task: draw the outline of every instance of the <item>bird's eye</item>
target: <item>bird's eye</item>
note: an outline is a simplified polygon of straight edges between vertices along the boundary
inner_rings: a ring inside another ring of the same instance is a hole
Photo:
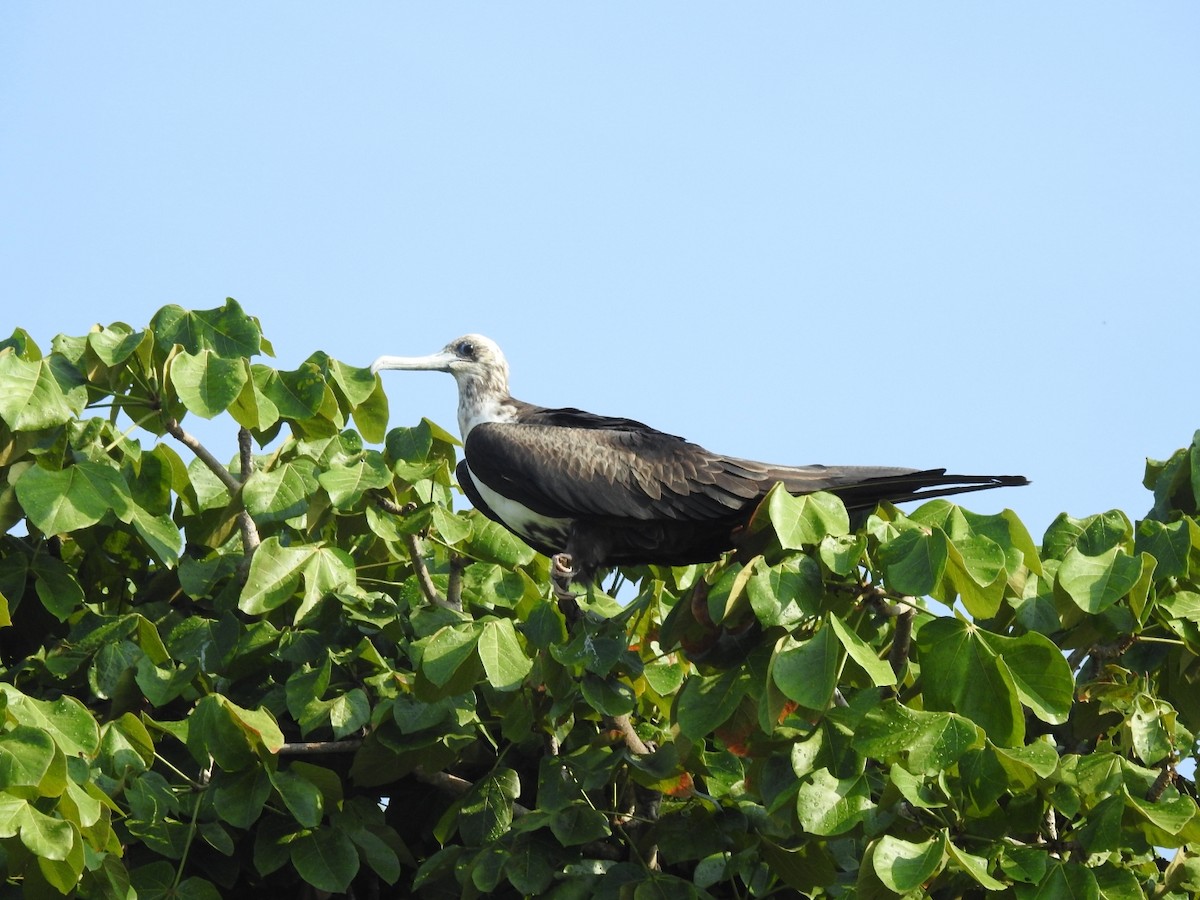
[[[454,349],[459,356],[466,358],[473,358],[475,355],[475,348],[472,342],[463,340],[459,342]]]

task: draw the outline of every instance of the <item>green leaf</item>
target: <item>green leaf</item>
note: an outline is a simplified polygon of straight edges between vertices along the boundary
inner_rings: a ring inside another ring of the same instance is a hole
[[[866,537],[862,534],[845,534],[843,535],[826,535],[821,541],[818,547],[818,554],[821,561],[835,574],[845,576],[854,572],[860,564],[867,545]]]
[[[910,709],[892,699],[870,710],[855,731],[853,745],[862,755],[881,760],[907,759],[910,772],[939,774],[956,763],[967,751],[983,746],[983,736],[978,726],[965,718],[951,713]]]
[[[812,637],[800,643],[785,638],[777,647],[770,668],[773,681],[786,696],[807,709],[824,710],[828,705],[835,689],[839,672],[839,652],[841,644],[836,633],[830,628],[822,628]]]
[[[287,770],[272,771],[268,768],[267,773],[271,784],[277,792],[284,804],[299,824],[306,828],[316,828],[320,823],[324,814],[324,807],[322,795],[316,786],[306,779]]]
[[[48,734],[41,730],[24,725],[20,725],[10,731],[0,734],[0,781],[6,790],[32,800],[42,792],[37,790],[49,772],[55,758],[55,746]]]
[[[636,698],[632,690],[628,685],[612,676],[603,677],[586,671],[580,686],[581,693],[590,707],[603,715],[612,716],[627,715],[636,708]]]
[[[846,535],[849,531],[849,517],[841,500],[829,493],[821,492],[797,496],[789,494],[781,484],[775,484],[767,494],[754,513],[747,527],[749,534],[769,533],[774,535],[783,550],[797,550],[818,544],[827,535]]]
[[[351,590],[355,587],[357,579],[353,558],[345,551],[337,548],[316,547],[303,567],[304,589],[304,599],[296,615],[297,622],[321,599],[332,593]]]
[[[62,819],[47,815],[31,805],[26,805],[21,813],[20,826],[20,838],[25,847],[36,856],[52,860],[66,860],[79,839],[79,833],[72,824]]]
[[[675,715],[680,731],[690,740],[700,740],[713,732],[719,726],[729,719],[750,687],[750,677],[748,672],[738,669],[732,669],[720,675],[708,677],[694,675],[686,680],[682,691],[677,696]]]
[[[610,832],[607,817],[601,812],[580,801],[554,813],[550,821],[550,829],[558,840],[564,847],[579,846],[597,840],[601,840],[608,836]]]
[[[851,658],[865,671],[875,685],[881,687],[896,685],[896,676],[889,664],[877,656],[876,651],[853,631],[837,616],[831,613],[829,619],[829,623],[840,642]]]
[[[216,812],[222,820],[237,828],[250,829],[258,820],[271,793],[272,785],[268,769],[253,765],[242,772],[231,774],[218,769],[213,776],[214,797],[213,804]]]
[[[325,395],[326,385],[320,368],[306,361],[293,371],[282,371],[259,365],[252,366],[252,374],[256,384],[264,395],[276,408],[280,417],[296,421],[308,420],[316,416],[321,407]]]
[[[501,525],[480,515],[470,518],[471,534],[463,549],[474,559],[499,565],[510,569],[525,565],[533,561],[536,554],[531,548]]]
[[[1157,765],[1174,751],[1175,712],[1167,702],[1142,694],[1136,698],[1129,720],[1130,733],[1135,751],[1144,764],[1150,766]]]
[[[464,663],[474,655],[481,631],[480,627],[472,624],[446,626],[440,629],[430,638],[423,651],[421,662],[421,670],[432,683],[440,687],[446,685]]]
[[[197,354],[181,353],[173,357],[170,369],[171,379],[180,399],[189,411],[206,418],[212,418],[227,409],[240,395],[249,378],[245,361],[241,359],[225,359],[206,349]]]
[[[943,531],[937,527],[929,530],[910,528],[880,546],[879,553],[886,583],[894,591],[909,596],[925,596],[934,591],[941,582],[949,557],[949,543]]]
[[[166,351],[178,343],[186,353],[197,354],[204,350],[212,350],[219,358],[236,359],[257,355],[262,348],[261,330],[256,320],[245,313],[233,298],[228,298],[223,306],[208,310],[190,311],[176,305],[169,305],[159,310],[151,320],[156,345]]]
[[[372,443],[378,443],[384,440],[389,413],[387,398],[381,381],[376,375],[371,375],[373,386],[371,393],[363,400],[354,405],[352,415],[355,424],[365,440]]]
[[[1138,797],[1126,787],[1123,790],[1128,804],[1159,831],[1154,837],[1166,843],[1166,837],[1181,834],[1197,815],[1197,805],[1190,797],[1177,793],[1173,790],[1166,791],[1162,798],[1154,802]]]
[[[1188,573],[1191,544],[1190,524],[1186,519],[1168,524],[1164,524],[1152,519],[1145,519],[1138,524],[1135,548],[1135,554],[1148,553],[1156,560],[1155,577],[1161,579],[1180,577]]]
[[[687,670],[684,664],[676,662],[669,662],[665,660],[657,660],[646,665],[642,673],[652,689],[661,696],[669,697],[675,694],[683,683]]]
[[[992,891],[1004,890],[1006,885],[990,875],[987,870],[987,859],[969,853],[959,848],[952,842],[947,842],[946,847],[949,857],[975,881],[987,890]]]
[[[33,361],[22,360],[11,348],[0,349],[0,419],[14,432],[39,430],[64,424],[80,413],[87,399],[83,378],[72,366],[60,357]]]
[[[345,893],[358,871],[360,863],[358,853],[353,842],[345,832],[339,829],[324,828],[319,830],[301,834],[290,844],[290,858],[297,871],[306,882],[319,890],[337,894]]]
[[[368,451],[363,457],[348,465],[335,465],[319,473],[317,478],[322,487],[328,492],[332,503],[339,509],[347,509],[357,503],[367,491],[384,487],[391,483],[392,476],[381,455],[374,451]]]
[[[329,718],[335,739],[340,739],[361,730],[369,721],[371,710],[369,698],[362,689],[356,687],[330,701]]]
[[[872,866],[877,876],[892,891],[903,895],[919,889],[940,870],[947,858],[947,844],[945,832],[940,830],[937,835],[924,842],[914,843],[885,834],[870,848]]]
[[[275,754],[284,743],[282,734],[272,715],[264,709],[251,710],[241,707],[220,694],[209,694],[199,700],[193,709],[189,721],[187,744],[194,758],[203,763],[211,756],[226,771],[237,771],[258,757],[260,750]]]
[[[153,556],[168,567],[172,567],[178,563],[181,541],[181,537],[178,527],[169,515],[164,514],[156,516],[150,514],[137,505],[132,510],[132,523]]]
[[[472,533],[471,521],[463,515],[458,515],[442,506],[434,506],[431,511],[434,526],[438,534],[447,544],[454,546],[468,539]]]
[[[946,572],[950,584],[959,595],[968,612],[976,619],[985,619],[994,616],[1000,608],[1007,579],[1004,551],[995,541],[981,534],[952,540],[949,546],[949,561]]]
[[[1023,743],[1024,721],[1020,708],[1018,691],[1008,668],[1000,664],[975,627],[957,619],[943,618],[926,623],[917,631],[915,642],[918,649],[924,705],[927,710],[944,710],[956,712],[980,725],[992,741],[1002,746],[1018,746]]]
[[[1074,699],[1074,680],[1070,667],[1059,648],[1043,635],[1030,632],[1014,638],[981,631],[977,635],[994,652],[1000,665],[1005,666],[1011,676],[1021,701],[1041,720],[1053,725],[1060,725],[1067,721]]]
[[[108,367],[116,367],[124,363],[136,352],[143,351],[152,344],[152,336],[146,331],[133,331],[126,326],[115,324],[107,328],[99,328],[89,333],[86,339],[88,347],[95,353],[96,357]]]
[[[254,471],[246,481],[242,490],[242,494],[246,508],[260,526],[282,521],[302,514],[308,509],[311,497],[317,491],[318,483],[313,464],[305,459],[286,463],[271,471]]]
[[[17,497],[33,524],[44,534],[53,535],[79,530],[97,523],[110,511],[127,522],[131,514],[129,489],[119,471],[109,466],[88,461],[82,461],[64,469],[54,471],[34,466],[25,471],[15,485]]]
[[[832,836],[847,832],[860,822],[875,805],[871,798],[871,788],[864,774],[840,779],[832,775],[825,767],[814,772],[810,778],[801,784],[797,797],[797,812],[801,826],[806,833],[824,836]]]
[[[64,695],[52,701],[45,701],[27,696],[11,685],[0,682],[0,691],[7,703],[9,717],[20,724],[37,728],[48,734],[67,756],[92,757],[98,749],[100,736],[98,724],[89,709],[72,696]]]
[[[35,576],[35,590],[45,609],[61,621],[65,621],[80,610],[84,600],[84,591],[69,568],[60,559],[40,553],[30,561],[29,572]]]
[[[278,536],[265,538],[254,553],[246,582],[242,590],[238,606],[242,611],[252,615],[260,615],[280,606],[294,595],[299,585],[303,571],[317,550],[311,546],[290,547],[282,545]]]
[[[230,414],[238,424],[257,434],[269,430],[279,421],[280,415],[278,407],[265,393],[254,376],[255,366],[245,366],[247,376],[240,392],[228,408]]]
[[[520,785],[516,771],[502,767],[482,779],[466,797],[459,811],[459,827],[463,838],[468,844],[478,846],[499,839],[509,828],[512,822],[512,802],[520,793]]]
[[[820,613],[824,595],[824,587],[819,564],[809,556],[805,555],[786,560],[777,566],[747,564],[754,572],[746,584],[746,592],[757,619],[765,626],[791,628]]]
[[[518,689],[532,668],[532,662],[522,649],[511,619],[490,619],[485,622],[478,638],[477,649],[488,681],[496,690],[510,691]]]
[[[1086,612],[1094,614],[1102,612],[1129,593],[1142,575],[1144,557],[1129,557],[1120,548],[1114,547],[1097,556],[1085,555],[1077,546],[1067,552],[1058,570],[1056,584],[1074,603]]]

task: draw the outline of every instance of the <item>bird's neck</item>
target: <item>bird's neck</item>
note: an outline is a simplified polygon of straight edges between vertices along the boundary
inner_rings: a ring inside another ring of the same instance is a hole
[[[496,422],[509,422],[515,420],[518,412],[517,407],[507,390],[507,385],[499,379],[485,380],[473,378],[462,380],[459,384],[458,420],[461,438],[464,442],[472,428],[480,424]]]

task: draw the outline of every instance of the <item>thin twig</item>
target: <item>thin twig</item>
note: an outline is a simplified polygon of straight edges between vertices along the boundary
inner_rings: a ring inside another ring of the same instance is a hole
[[[456,607],[450,602],[439,595],[433,583],[424,559],[419,538],[415,533],[404,534],[404,539],[421,593],[430,604],[439,606],[461,612],[461,604]]]
[[[356,738],[355,739],[328,741],[300,742],[291,742],[282,744],[277,752],[281,755],[291,755],[356,752],[362,745],[362,739]]]
[[[458,611],[462,610],[462,574],[471,561],[468,557],[453,555],[450,561],[450,569],[446,600],[449,607]]]

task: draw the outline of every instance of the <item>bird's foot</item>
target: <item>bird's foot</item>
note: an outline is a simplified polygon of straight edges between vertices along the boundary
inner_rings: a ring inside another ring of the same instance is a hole
[[[574,600],[577,595],[570,590],[572,580],[577,573],[573,567],[573,559],[569,553],[559,553],[551,557],[551,574],[552,590],[556,599],[560,601]]]

